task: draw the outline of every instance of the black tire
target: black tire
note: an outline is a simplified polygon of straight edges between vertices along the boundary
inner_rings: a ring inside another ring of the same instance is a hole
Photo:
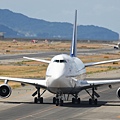
[[[78,104],[80,104],[80,98],[78,98],[77,101]]]
[[[60,100],[60,106],[63,106],[63,100]]]
[[[94,102],[95,105],[97,105],[97,99],[95,99]]]
[[[54,96],[53,98],[53,104],[57,103],[56,102],[56,98]]]
[[[59,99],[56,99],[56,106],[60,105],[59,104]]]
[[[43,97],[40,98],[40,103],[43,103]]]
[[[40,98],[37,98],[37,103],[40,104],[41,103],[40,100],[41,102]]]
[[[90,97],[89,101],[89,105],[92,105],[92,99]]]
[[[34,103],[37,103],[38,101],[37,97],[34,98]]]
[[[75,104],[75,98],[72,98],[72,103]]]

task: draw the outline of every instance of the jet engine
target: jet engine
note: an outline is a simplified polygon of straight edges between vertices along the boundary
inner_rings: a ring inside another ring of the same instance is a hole
[[[118,49],[119,47],[118,46],[114,46],[114,49]]]
[[[0,97],[4,98],[8,98],[11,94],[12,90],[10,86],[7,84],[3,84],[1,85],[0,86]]]
[[[117,97],[120,99],[120,87],[119,87],[116,92]]]

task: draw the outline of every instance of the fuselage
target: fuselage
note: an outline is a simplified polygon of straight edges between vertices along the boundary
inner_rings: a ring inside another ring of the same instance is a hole
[[[52,58],[52,59],[49,65],[48,66],[46,73],[46,78],[47,84],[46,82],[49,91],[53,93],[56,93],[60,91],[63,93],[77,92],[75,88],[79,86],[79,80],[83,80],[85,78],[86,74],[86,72],[85,67],[83,63],[80,59],[76,57],[72,57],[68,55],[64,54],[59,54],[61,55],[58,55]]]

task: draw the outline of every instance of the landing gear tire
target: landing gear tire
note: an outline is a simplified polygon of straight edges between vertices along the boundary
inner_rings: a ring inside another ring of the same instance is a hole
[[[80,104],[80,98],[77,99],[77,104]]]
[[[56,98],[54,96],[53,98],[53,104],[57,103],[56,102]]]
[[[63,100],[62,99],[58,100],[60,99],[56,99],[56,106],[61,105],[59,106],[63,106]]]
[[[40,103],[43,103],[43,97],[40,97]]]
[[[92,103],[95,105],[97,105],[97,99],[92,100],[90,97],[89,101],[89,105],[92,105]]]
[[[97,105],[97,99],[95,99],[94,102],[95,105]]]
[[[38,99],[37,101],[37,97],[34,98],[34,103],[37,103]]]
[[[75,104],[75,98],[72,98],[72,104]]]
[[[72,104],[76,104],[74,103],[80,104],[80,98],[76,99],[77,98],[72,98]]]
[[[56,99],[56,106],[60,105],[59,104],[59,99]]]
[[[43,97],[37,98],[36,96],[34,99],[34,103],[43,103]]]
[[[92,99],[90,97],[89,101],[89,105],[92,105]]]
[[[60,106],[63,106],[63,100],[60,100]]]

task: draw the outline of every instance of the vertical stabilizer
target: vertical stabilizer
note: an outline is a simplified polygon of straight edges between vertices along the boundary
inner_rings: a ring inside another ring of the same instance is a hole
[[[77,55],[77,9],[75,12],[75,21],[73,29],[73,36],[72,40],[71,49],[70,56],[72,57],[76,57]]]

